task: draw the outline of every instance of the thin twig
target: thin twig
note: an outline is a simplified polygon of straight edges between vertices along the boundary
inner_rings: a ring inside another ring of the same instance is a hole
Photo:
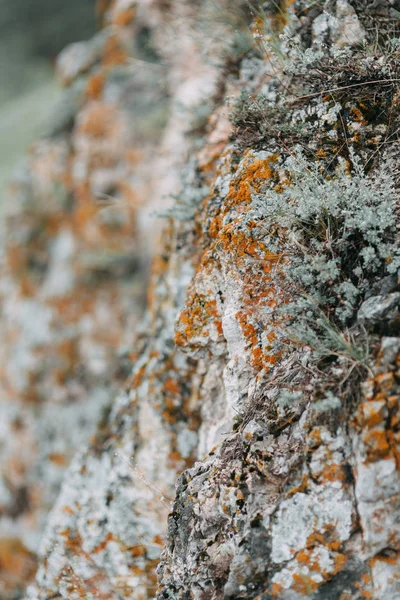
[[[385,84],[389,85],[391,83],[396,82],[400,82],[400,79],[396,78],[396,79],[370,80],[372,81],[363,82],[335,88],[330,89],[326,90],[322,90],[318,92],[297,97],[296,100],[302,100],[320,96],[320,95],[332,93],[348,89],[370,85],[379,84]]]

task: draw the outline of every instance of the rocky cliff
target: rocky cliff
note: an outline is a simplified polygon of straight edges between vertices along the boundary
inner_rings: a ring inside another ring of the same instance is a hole
[[[266,2],[250,8],[244,2],[136,1],[103,5],[105,28],[92,42],[67,49],[58,62],[70,104],[53,127],[51,137],[36,147],[23,182],[15,186],[17,213],[10,219],[5,243],[3,369],[10,396],[5,399],[11,430],[3,496],[25,492],[25,503],[15,515],[15,497],[2,502],[10,540],[28,548],[27,533],[54,499],[63,467],[53,482],[54,467],[71,461],[48,519],[41,544],[36,582],[27,590],[27,600],[70,599],[338,599],[396,600],[400,595],[399,269],[399,38],[400,13],[395,2],[331,1],[317,3],[298,1]],[[149,205],[165,217],[160,243],[153,259],[145,316],[139,328],[132,321],[134,262],[158,227],[149,217]],[[126,338],[132,369],[118,392],[114,393],[113,354]],[[126,216],[97,214],[99,196],[119,199]]]

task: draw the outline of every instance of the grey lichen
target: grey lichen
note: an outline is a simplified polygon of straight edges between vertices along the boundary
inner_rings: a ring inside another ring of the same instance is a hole
[[[400,266],[400,255],[397,236],[398,221],[396,184],[391,174],[391,163],[383,163],[372,173],[366,175],[360,157],[350,148],[351,165],[341,158],[334,172],[327,172],[324,163],[307,161],[302,154],[290,156],[280,167],[282,182],[277,189],[268,188],[262,193],[253,194],[254,217],[265,223],[266,231],[275,233],[270,239],[271,250],[282,252],[286,262],[285,271],[292,299],[282,310],[293,318],[292,337],[316,349],[322,354],[345,355],[354,360],[363,360],[363,351],[352,343],[349,334],[342,330],[354,324],[358,308],[373,284],[387,275],[397,272]]]

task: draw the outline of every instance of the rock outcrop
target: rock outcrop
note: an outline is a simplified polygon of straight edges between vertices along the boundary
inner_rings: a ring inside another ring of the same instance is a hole
[[[58,336],[50,343],[50,302],[61,298],[62,332],[72,330],[65,315],[89,292],[91,329],[77,329],[78,347],[115,348],[129,327],[118,302],[102,300],[110,294],[125,306],[130,293],[113,260],[107,263],[101,285],[73,275],[84,259],[81,245],[95,243],[95,257],[109,238],[91,222],[95,194],[125,193],[133,172],[132,193],[142,184],[151,205],[167,216],[153,264],[145,319],[131,349],[132,370],[118,394],[104,399],[104,411],[91,439],[80,447],[63,478],[62,488],[48,519],[41,547],[36,583],[27,592],[28,599],[126,599],[355,599],[394,600],[400,596],[399,338],[398,139],[399,72],[397,32],[400,16],[394,3],[337,0],[317,3],[299,1],[269,2],[250,10],[240,3],[144,2],[112,2],[105,15],[114,24],[89,45],[70,48],[60,59],[60,72],[75,95],[85,73],[85,99],[74,118],[67,151],[52,141],[50,166],[44,170],[46,193],[63,156],[69,166],[67,203],[50,229],[54,240],[42,279],[18,277],[18,300],[12,301],[23,253],[14,241],[11,280],[4,278],[4,304],[18,313],[26,294],[35,307],[20,317],[37,324],[39,339],[8,333],[30,357],[29,367],[2,359],[17,372],[33,372],[12,385],[26,415],[25,392],[35,390],[40,407],[38,428],[53,404],[70,408],[68,377],[57,379],[47,361],[59,361]],[[142,59],[162,62],[168,98],[167,119],[160,144],[146,131],[139,135],[145,156],[132,166],[125,153],[130,126],[134,147],[144,118],[133,111],[121,125],[129,100],[119,80],[108,88],[109,60],[125,63],[124,47],[133,37]],[[112,239],[131,257],[152,229],[148,216],[139,206],[136,212],[144,237],[118,222]],[[111,394],[109,372],[75,402],[95,420],[89,394]],[[98,340],[103,324],[93,304],[106,301],[106,333],[118,341]],[[76,447],[63,418],[69,458]],[[78,363],[88,370],[91,355],[81,351]],[[40,237],[25,258],[31,257],[44,238]],[[160,146],[150,167],[149,162],[155,143]],[[9,317],[5,329],[14,328],[16,319]],[[38,448],[48,451],[40,434]],[[175,193],[174,204],[162,198]],[[46,312],[46,325],[37,319]]]

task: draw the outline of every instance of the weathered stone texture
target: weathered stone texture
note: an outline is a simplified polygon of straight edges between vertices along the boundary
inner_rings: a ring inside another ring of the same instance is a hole
[[[164,110],[162,83],[142,74],[136,77],[131,67],[128,41],[132,39],[132,15],[128,6],[121,24],[110,25],[93,40],[79,46],[89,57],[84,66],[63,79],[67,86],[49,121],[49,135],[34,145],[10,188],[5,221],[2,226],[1,307],[1,394],[0,403],[2,439],[0,477],[0,597],[13,598],[34,573],[34,558],[48,513],[58,495],[63,474],[75,452],[88,442],[105,407],[129,373],[135,331],[144,304],[143,267],[146,258],[137,231],[137,214],[148,186],[145,167],[152,141],[158,133],[158,126],[146,131],[147,143],[143,142],[142,127],[133,122],[135,113],[150,118]],[[135,106],[130,101],[138,86],[145,94]]]
[[[169,206],[160,248],[154,260],[146,316],[130,357],[134,365],[122,391],[110,400],[93,437],[74,457],[50,516],[41,546],[37,583],[28,590],[29,600],[98,598],[173,599],[354,599],[395,600],[400,597],[399,528],[399,397],[398,274],[375,279],[356,301],[353,319],[340,327],[325,306],[331,336],[347,341],[344,349],[315,358],[316,348],[294,337],[288,304],[301,294],[289,268],[299,242],[288,226],[271,226],[260,209],[260,197],[293,189],[296,180],[289,166],[302,145],[305,169],[312,159],[328,182],[335,177],[335,167],[345,164],[349,173],[356,154],[372,170],[365,177],[375,178],[375,161],[385,156],[396,175],[399,160],[388,139],[395,136],[398,99],[395,65],[398,58],[393,46],[362,46],[377,41],[368,26],[371,15],[381,23],[377,7],[346,1],[319,3],[294,2],[264,3],[265,12],[251,16],[255,46],[239,51],[232,48],[231,5],[222,6],[223,21],[216,18],[212,2],[115,2],[106,14],[124,33],[109,46],[114,29],[100,33],[92,48],[80,46],[69,49],[59,61],[63,81],[70,82],[107,51],[119,62],[130,17],[137,41],[145,34],[153,42],[141,49],[167,62],[166,86],[171,100],[160,153],[154,163],[139,162],[150,181],[152,206],[160,208],[164,194],[178,191],[175,205]],[[73,145],[70,179],[94,195],[129,179],[128,161],[120,154],[125,142],[124,95],[117,113],[105,102],[106,86],[97,71],[89,73],[91,99],[80,108],[69,143]],[[282,54],[298,40],[304,49],[285,62],[273,46],[287,24],[292,30],[280,40]],[[130,229],[116,232],[117,243],[134,243]],[[224,106],[228,100],[235,105],[232,135]],[[104,286],[110,294],[116,266],[110,263]],[[90,224],[89,233],[102,245],[104,240]],[[138,211],[140,226],[148,227],[148,216]],[[107,152],[107,164],[97,162],[98,152]],[[240,41],[248,40],[246,25],[242,23]],[[382,17],[383,29],[388,31],[387,10]],[[82,225],[75,243],[85,241]],[[115,324],[106,329],[119,340]],[[46,389],[59,389],[51,378]],[[94,324],[93,335],[101,331],[100,322]],[[363,343],[362,358],[354,349]],[[37,304],[48,315],[46,302]],[[208,117],[201,112],[208,100]],[[282,401],[289,391],[292,401]]]

